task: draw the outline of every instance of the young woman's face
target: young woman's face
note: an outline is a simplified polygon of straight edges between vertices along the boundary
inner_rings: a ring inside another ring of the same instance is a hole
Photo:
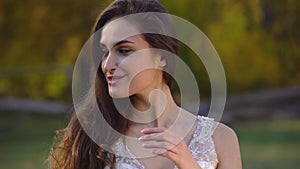
[[[165,66],[165,60],[162,60],[161,57],[150,49],[150,45],[144,39],[142,35],[137,35],[126,38],[123,39],[120,32],[129,31],[136,31],[133,26],[126,22],[119,22],[121,23],[106,26],[104,27],[100,41],[101,48],[103,48],[107,51],[103,59],[101,64],[102,70],[106,78],[109,91],[109,94],[114,98],[122,98],[134,95],[148,96],[148,95],[153,89],[157,88],[161,85],[162,81],[162,67]]]

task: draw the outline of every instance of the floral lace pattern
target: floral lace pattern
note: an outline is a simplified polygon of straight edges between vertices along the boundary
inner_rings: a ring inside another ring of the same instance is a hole
[[[193,156],[202,169],[215,169],[217,165],[218,162],[214,144],[212,137],[213,131],[214,120],[210,118],[201,116],[197,116],[198,122],[198,124],[190,142],[188,146]],[[116,152],[124,152],[128,153],[129,156],[125,157],[121,156],[117,156],[116,159],[115,169],[145,169],[143,165],[132,155],[128,149],[124,144],[121,138],[114,144],[115,145],[111,148]],[[174,169],[178,169],[175,165]]]

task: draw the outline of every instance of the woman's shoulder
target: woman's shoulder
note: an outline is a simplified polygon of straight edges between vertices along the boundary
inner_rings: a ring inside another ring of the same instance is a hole
[[[214,131],[213,136],[215,139],[222,138],[222,140],[227,139],[236,139],[237,137],[237,136],[234,130],[230,127],[220,122],[218,122],[214,121]]]
[[[202,138],[204,136],[209,137],[211,136],[216,143],[221,142],[227,141],[230,142],[234,140],[238,141],[237,140],[237,136],[234,130],[230,127],[220,122],[214,121],[214,119],[209,117],[203,116],[199,116],[197,117],[198,121],[198,126],[196,129],[195,133],[197,133],[201,134]]]
[[[230,137],[236,137],[236,134],[234,130],[230,127],[225,124],[224,124],[220,122],[214,121],[214,119],[209,117],[203,116],[199,116],[198,114],[197,118],[199,122],[198,124],[202,126],[203,127],[211,128],[213,131],[213,137],[221,137],[225,136]]]
[[[237,165],[236,166],[232,168],[240,168],[241,164],[240,159],[241,159],[240,155],[240,151],[238,139],[237,135],[234,130],[230,127],[222,123],[218,122],[214,122],[214,127],[215,129],[212,137],[213,137],[214,142],[218,158],[221,163],[218,165],[228,166],[233,164]],[[231,162],[231,164],[228,163]]]
[[[220,122],[214,122],[214,131],[212,136],[217,150],[219,150],[219,152],[225,150],[223,151],[227,151],[226,149],[229,147],[233,148],[234,147],[238,147],[238,138],[236,132],[230,127]]]

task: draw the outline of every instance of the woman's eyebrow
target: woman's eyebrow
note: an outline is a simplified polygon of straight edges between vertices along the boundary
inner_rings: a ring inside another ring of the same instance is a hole
[[[112,46],[114,47],[125,43],[129,43],[134,44],[134,42],[132,41],[126,40],[122,40],[118,42],[117,42]],[[105,44],[100,42],[100,48],[103,49],[107,49],[106,45]]]
[[[122,40],[118,42],[113,45],[113,46],[117,46],[125,43],[129,43],[134,44],[134,42],[127,40]]]

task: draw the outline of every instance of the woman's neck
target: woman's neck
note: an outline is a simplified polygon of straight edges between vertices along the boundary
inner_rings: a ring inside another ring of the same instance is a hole
[[[131,125],[144,125],[148,127],[168,127],[173,123],[177,116],[179,112],[179,108],[174,101],[169,88],[166,84],[163,84],[159,89],[155,89],[153,90],[146,96],[137,95],[132,98],[132,102],[135,109],[135,110],[132,111],[132,118],[130,119],[134,119]]]

